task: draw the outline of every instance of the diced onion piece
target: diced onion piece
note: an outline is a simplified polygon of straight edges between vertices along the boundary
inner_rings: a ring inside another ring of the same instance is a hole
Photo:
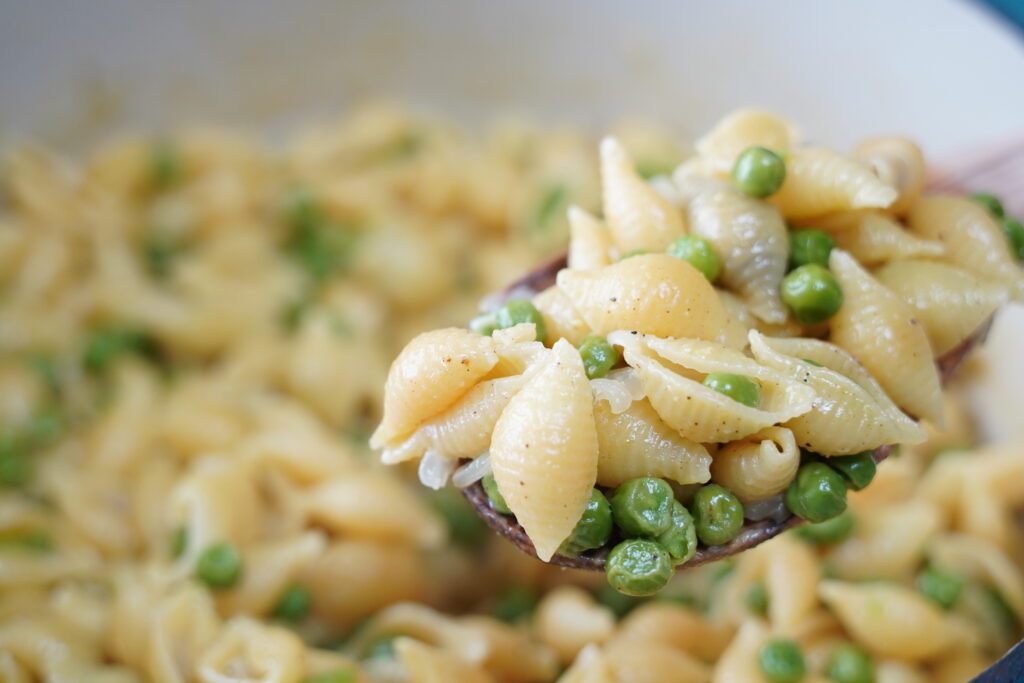
[[[475,483],[491,472],[490,457],[489,453],[485,453],[460,467],[456,470],[452,476],[452,483],[458,488],[465,488]]]
[[[428,449],[421,460],[418,469],[419,479],[423,485],[436,490],[443,488],[447,482],[452,471],[456,466],[456,462],[443,456],[437,451],[433,449]]]

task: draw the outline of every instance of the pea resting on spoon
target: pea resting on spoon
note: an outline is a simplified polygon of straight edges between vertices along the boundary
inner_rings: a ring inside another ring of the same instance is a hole
[[[677,569],[689,568],[735,555],[803,523],[814,525],[837,519],[846,509],[846,492],[865,488],[874,477],[876,466],[897,448],[886,444],[874,450],[849,456],[822,457],[805,452],[800,468],[785,492],[763,502],[743,506],[733,493],[713,482],[691,491],[686,506],[678,500],[671,484],[657,477],[638,477],[613,488],[595,488],[583,517],[549,563],[570,568],[607,572],[609,583],[622,593],[640,596],[657,592]],[[490,474],[460,490],[481,518],[492,529],[526,553],[536,556],[534,545],[505,502]],[[554,284],[557,273],[567,265],[564,255],[547,262],[486,301],[509,324],[532,321],[539,315],[525,301]],[[989,323],[985,323],[973,334],[935,361],[943,381],[950,379],[969,351],[984,338]],[[618,351],[606,342],[601,344],[591,335],[580,346],[585,368],[601,368],[606,373],[617,361]],[[756,385],[745,377],[707,377],[704,382],[736,400],[748,403],[755,401]],[[511,321],[505,305],[512,300],[516,319]],[[484,314],[480,319],[493,320],[498,316]]]

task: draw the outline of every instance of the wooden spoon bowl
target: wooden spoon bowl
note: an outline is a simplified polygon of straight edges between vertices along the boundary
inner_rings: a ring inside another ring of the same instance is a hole
[[[758,545],[804,522],[801,518],[791,515],[784,519],[745,520],[744,526],[738,535],[728,543],[716,546],[699,547],[694,557],[679,567],[688,568],[729,557]],[[463,494],[483,521],[494,531],[503,536],[525,553],[536,556],[535,548],[524,530],[512,516],[498,513],[490,505],[482,485],[479,481],[461,490]],[[515,298],[528,298],[553,285],[558,271],[566,267],[568,258],[564,254],[548,261],[488,299],[486,303],[488,308],[496,308],[506,301]],[[991,324],[990,319],[968,338],[936,360],[943,384],[947,383],[972,348],[983,340]],[[605,546],[576,556],[554,555],[549,563],[565,567],[603,572],[608,554],[613,543]],[[898,447],[886,444],[873,451],[874,461],[881,462]]]

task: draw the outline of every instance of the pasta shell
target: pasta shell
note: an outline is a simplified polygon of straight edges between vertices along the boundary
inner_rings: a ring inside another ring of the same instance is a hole
[[[611,235],[606,227],[595,217],[585,210],[575,205],[571,205],[568,210],[568,219],[570,234],[570,240],[568,254],[568,267],[577,270],[587,270],[602,267],[610,264]]]
[[[1012,609],[1020,621],[1024,621],[1024,575],[1007,554],[991,541],[967,534],[950,532],[938,536],[929,545],[928,554],[931,562],[937,566],[953,570],[963,576],[994,586]]]
[[[688,204],[688,221],[691,233],[707,239],[712,245],[722,263],[721,284],[739,295],[753,314],[766,322],[779,323],[786,321],[787,313],[779,297],[779,286],[786,271],[789,249],[786,226],[778,210],[770,205],[742,194],[729,186],[699,194]]]
[[[551,286],[533,298],[533,303],[543,316],[550,340],[566,339],[574,345],[578,346],[591,330],[574,306],[572,300],[558,286]]]
[[[397,447],[385,448],[381,457],[383,464],[393,464],[421,457],[427,449],[433,449],[443,456],[451,459],[474,458],[487,450],[495,424],[514,394],[522,387],[526,380],[525,374],[484,381],[474,387],[450,408],[422,425],[407,440]]]
[[[615,637],[615,641],[641,641],[663,644],[686,652],[704,661],[715,661],[727,646],[733,634],[729,627],[699,612],[693,608],[664,601],[650,601],[639,606],[622,619]]]
[[[977,330],[1009,297],[1005,287],[995,283],[983,281],[964,270],[941,263],[926,261],[896,261],[874,272],[875,278],[911,306],[916,317],[924,326],[936,357],[945,354]]]
[[[615,487],[632,478],[647,476],[664,478],[682,484],[707,482],[710,478],[711,457],[703,445],[685,438],[663,422],[646,399],[632,403],[626,411],[614,415],[605,402],[598,402],[594,409],[599,449],[597,483],[603,486]]]
[[[896,189],[898,193],[897,199],[888,207],[889,211],[898,215],[904,214],[918,198],[924,186],[926,173],[924,159],[921,149],[912,141],[898,137],[879,137],[865,140],[858,144],[853,153],[853,158],[868,165],[882,181]]]
[[[724,442],[745,437],[765,427],[783,422],[810,410],[815,395],[811,389],[733,350],[715,343],[681,339],[670,340],[619,332],[609,338],[612,343],[623,346],[626,363],[636,369],[651,405],[666,423],[687,438],[700,442]],[[701,383],[702,376],[714,372],[735,373],[755,378],[761,383],[761,407],[755,408],[744,405]],[[678,367],[679,372],[665,365],[656,355]]]
[[[196,671],[199,680],[212,681],[233,681],[244,682],[296,680],[305,673],[306,644],[294,633],[284,627],[266,625],[254,619],[243,617],[235,617],[227,623],[196,663]],[[239,671],[248,672],[248,676],[244,678],[238,675]]]
[[[838,247],[850,253],[863,265],[868,267],[899,259],[926,258],[940,258],[946,249],[940,242],[920,238],[890,217],[873,211],[857,211],[840,214],[815,221],[813,225],[829,231]]]
[[[684,651],[656,642],[630,641],[613,641],[606,646],[604,652],[606,661],[609,667],[617,676],[616,680],[634,683],[705,683],[710,680],[710,667]]]
[[[603,199],[603,211],[615,245],[621,254],[640,249],[662,251],[674,240],[685,232],[682,214],[674,205],[655,191],[636,171],[632,160],[622,145],[615,138],[607,137],[600,144],[600,165]]]
[[[326,482],[308,492],[306,507],[310,519],[335,532],[370,540],[385,539],[408,543],[415,543],[425,547],[436,547],[444,540],[445,530],[438,518],[432,514],[425,504],[398,481],[382,472],[369,470],[357,474],[353,473]]]
[[[487,656],[488,646],[486,637],[457,619],[437,611],[427,606],[410,602],[404,602],[385,607],[372,617],[352,638],[346,648],[353,653],[364,653],[382,638],[398,633],[403,634],[423,644],[440,648],[457,655],[465,661],[480,662]]]
[[[939,507],[925,500],[912,500],[891,504],[855,505],[857,523],[853,536],[834,548],[829,556],[839,578],[850,580],[863,580],[882,578],[901,580],[910,577],[923,561],[926,546],[940,529],[943,522]]]
[[[614,613],[607,607],[599,603],[587,592],[577,586],[562,586],[551,591],[538,606],[534,620],[534,628],[541,641],[555,650],[563,664],[569,664],[588,643],[604,643],[613,635],[616,626]]]
[[[944,245],[945,253],[941,260],[952,265],[968,271],[981,278],[1000,282],[1013,287],[1014,296],[1019,299],[1024,291],[1024,273],[1011,252],[1009,245],[1000,227],[984,207],[966,198],[947,196],[924,197],[913,205],[908,216],[908,223],[912,231],[923,238],[938,241]]]
[[[942,418],[942,395],[937,367],[933,361],[934,356],[924,327],[913,317],[913,310],[892,292],[879,283],[848,254],[835,248],[830,256],[830,267],[843,291],[843,303],[839,310],[830,320],[830,340],[856,357],[880,384],[895,403],[912,415],[939,423]]]
[[[771,599],[769,603],[769,617],[773,628],[792,634],[810,615],[819,604],[816,588],[821,578],[821,572],[816,554],[807,545],[787,534],[774,541],[767,549],[765,581]]]
[[[748,683],[765,679],[759,663],[758,653],[771,636],[768,626],[760,620],[750,618],[743,622],[738,632],[717,662],[712,679],[712,683]]]
[[[792,149],[786,157],[786,178],[780,190],[769,198],[770,202],[777,206],[787,219],[799,219],[856,209],[887,208],[899,197],[895,189],[878,178],[868,166],[829,149],[814,147]]]
[[[750,146],[759,146],[776,151],[788,150],[798,140],[798,131],[793,125],[778,115],[768,111],[756,109],[741,109],[730,114],[717,123],[713,129],[695,143],[695,147],[701,159],[718,173],[729,173],[740,153]]]
[[[785,490],[796,474],[800,463],[800,452],[793,434],[790,430],[782,427],[768,427],[751,435],[724,445],[715,455],[711,467],[713,480],[730,490],[744,503],[767,499]]]
[[[910,660],[920,660],[935,656],[954,644],[957,638],[957,631],[939,607],[913,590],[898,585],[879,583],[854,584],[831,580],[819,583],[819,594],[855,639],[877,655]]]
[[[812,410],[784,423],[793,433],[799,446],[827,455],[853,454],[891,443],[921,443],[925,437],[923,430],[900,410],[879,385],[849,353],[834,345],[820,340],[796,338],[790,339],[769,338],[751,331],[750,340],[752,354],[759,362],[799,381],[811,388],[815,394]]]
[[[535,546],[539,559],[548,561],[575,526],[587,505],[597,474],[598,448],[591,391],[578,351],[566,340],[558,340],[548,360],[511,400],[495,426],[490,449],[492,470],[497,484],[510,508]]]
[[[599,270],[580,272],[564,269],[557,276],[558,287],[565,292],[589,327],[596,333],[605,335],[615,330],[634,330],[666,337],[692,337],[704,339],[715,339],[726,320],[725,312],[712,286],[698,270],[680,259],[664,254],[646,254],[635,256]]]
[[[493,683],[493,679],[483,669],[452,652],[425,644],[412,638],[403,636],[395,640],[394,649],[397,658],[401,663],[411,683],[444,683],[450,681],[458,681],[466,683]]]
[[[383,420],[370,439],[371,447],[377,449],[392,444],[412,431],[422,422],[446,409],[464,394],[498,362],[493,339],[463,329],[446,328],[425,333],[416,337],[403,349],[390,368],[385,385]]]

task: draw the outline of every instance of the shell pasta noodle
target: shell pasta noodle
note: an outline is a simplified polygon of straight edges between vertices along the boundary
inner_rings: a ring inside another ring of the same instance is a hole
[[[841,668],[866,680],[967,681],[1024,635],[1024,541],[1017,518],[1024,501],[1024,444],[979,445],[961,386],[939,394],[932,361],[962,344],[1020,289],[1021,272],[994,219],[966,199],[928,196],[920,150],[903,138],[868,139],[849,153],[804,145],[795,126],[776,113],[750,108],[727,116],[691,148],[655,126],[617,126],[603,142],[576,131],[509,121],[471,131],[379,101],[355,107],[337,121],[307,126],[273,142],[228,130],[199,128],[117,138],[74,160],[33,145],[4,149],[0,206],[0,680],[18,683],[248,683],[756,681],[800,664],[804,681],[836,680]],[[725,561],[692,566],[750,524],[786,522],[793,513],[814,521]],[[568,245],[568,266],[543,285],[490,296]],[[813,263],[798,263],[795,231],[811,228],[832,238]],[[489,532],[478,514],[516,527],[542,563]],[[890,443],[901,449],[876,469],[865,452]],[[604,575],[556,566],[569,560],[605,564]],[[483,492],[484,510],[471,508],[457,487]],[[795,291],[799,276],[832,292]],[[743,156],[764,162],[768,172],[738,162]]]

